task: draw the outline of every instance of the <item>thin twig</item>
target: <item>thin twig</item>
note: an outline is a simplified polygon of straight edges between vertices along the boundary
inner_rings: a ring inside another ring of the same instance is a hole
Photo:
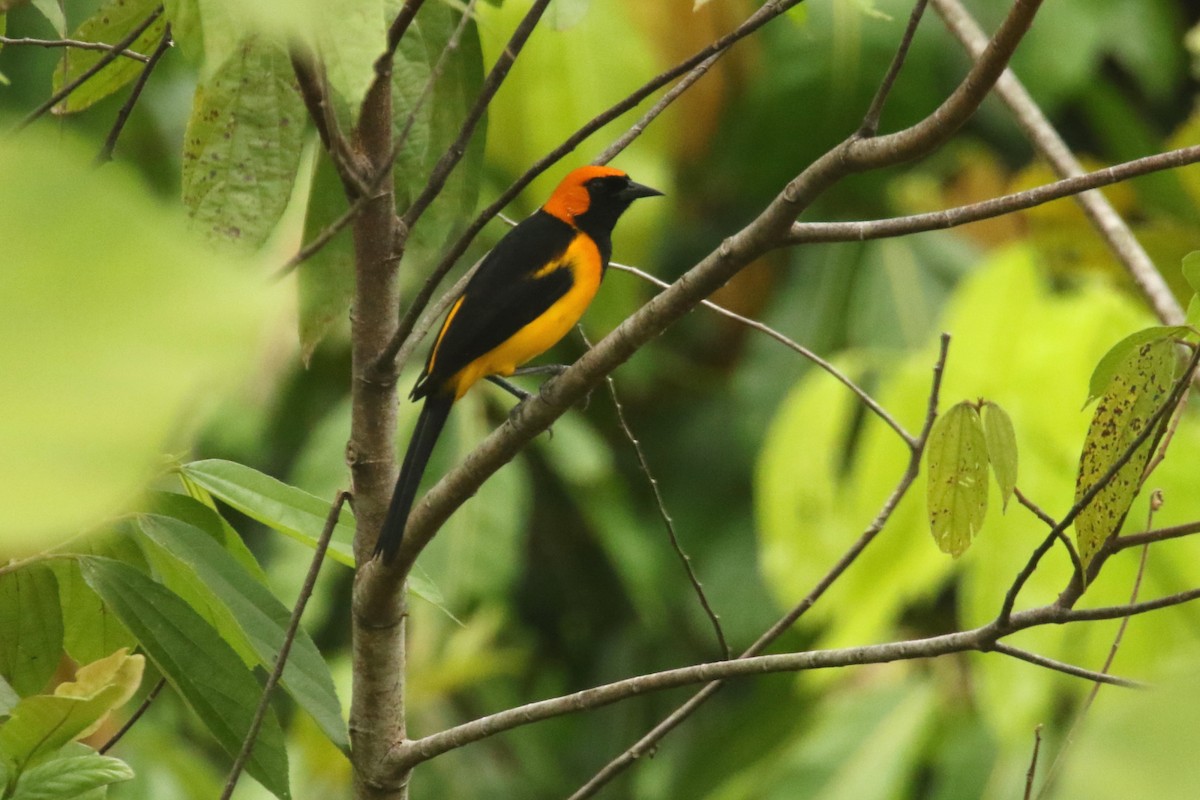
[[[1115,538],[1112,543],[1112,548],[1114,552],[1146,544],[1194,535],[1200,532],[1200,520],[1137,534],[1129,534]]]
[[[172,45],[171,26],[167,24],[158,45],[149,58],[134,84],[129,96],[119,111],[102,147],[95,160],[95,164],[102,164],[111,160],[118,139],[151,74],[161,59]]]
[[[921,458],[939,405],[941,385],[948,352],[949,336],[942,334],[939,355],[933,370],[933,379],[924,423],[921,432],[911,445],[909,467],[870,525],[804,598],[757,639],[738,659],[757,656],[794,625],[845,572],[876,538],[917,477]],[[723,681],[717,680],[706,685],[619,756],[608,763],[572,795],[568,800],[583,800],[592,796],[638,759],[652,751],[665,736],[688,718],[722,687]]]
[[[947,229],[1031,208],[1085,191],[1110,185],[1155,172],[1187,166],[1200,161],[1200,145],[1193,145],[1129,161],[1074,177],[1062,179],[1031,189],[945,210],[883,219],[840,222],[796,222],[780,241],[784,245],[865,241]]]
[[[928,0],[917,0],[911,13],[899,46],[860,126],[857,133],[859,137],[867,138],[875,136],[878,131],[883,108],[907,57],[908,52],[920,21],[926,9]]]
[[[101,56],[94,64],[32,111],[18,124],[17,130],[23,129],[39,118],[68,96],[84,83],[92,78],[116,59],[147,30],[163,14],[163,7],[160,5],[122,39]]]
[[[51,48],[68,48],[108,52],[116,51],[119,56],[146,63],[150,58],[144,54],[128,49],[115,50],[118,46],[106,43],[72,39],[42,39],[26,37],[16,38],[4,36],[0,36],[0,45],[27,45]]]
[[[1046,512],[1020,491],[1019,487],[1014,487],[1014,493],[1020,503],[1029,510],[1049,527],[1052,535],[1063,544],[1071,560],[1076,573],[1082,576],[1084,572],[1084,568],[1077,550],[1070,538],[1065,534],[1065,530]]]
[[[1074,199],[1122,265],[1162,323],[1168,325],[1182,324],[1184,313],[1173,293],[1151,259],[1128,226],[1104,196],[1095,190],[1078,194]],[[1036,102],[1010,69],[996,82],[996,94],[1009,108],[1032,143],[1060,177],[1070,177],[1084,174],[1084,170]],[[978,58],[987,42],[986,36],[959,0],[935,0],[935,7],[950,30],[974,57]]]
[[[666,529],[670,543],[681,563],[703,610],[713,627],[720,653],[728,660],[732,655],[718,615],[712,606],[694,568],[691,558],[682,547],[672,518],[667,508],[659,487],[658,481],[654,476],[640,442],[634,434],[624,414],[624,408],[618,395],[613,377],[608,375],[605,380],[615,411],[618,424],[634,451],[641,471],[651,490],[660,516]],[[587,347],[591,348],[591,343],[580,326],[580,333]]]
[[[478,124],[549,4],[550,0],[534,0],[532,6],[514,30],[503,50],[486,77],[474,104],[465,116],[458,135],[435,165],[423,190],[401,216],[401,227],[410,233],[423,214],[440,193],[451,173],[466,153],[468,144]]]
[[[1027,771],[1025,788],[1023,796],[1024,800],[1031,800],[1034,782],[1042,738],[1041,735],[1042,725],[1035,726],[1034,733],[1035,739],[1033,751],[1029,767]]]
[[[1097,681],[1093,686],[1083,704],[1077,713],[1047,774],[1041,795],[1057,773],[1064,761],[1065,754],[1073,743],[1076,734],[1098,695],[1102,682]],[[1136,602],[1144,578],[1150,543],[1148,542],[1143,545],[1138,567],[1130,594],[1130,605]],[[1108,654],[1100,672],[1107,673],[1112,665],[1131,617],[1126,616],[1121,621]],[[1147,531],[1153,529],[1153,516],[1161,506],[1162,496],[1161,492],[1155,491],[1152,496],[1146,522]]]
[[[1145,688],[1143,683],[1110,675],[1104,670],[1098,672],[1048,658],[998,641],[992,648],[993,651],[1048,669],[1092,681],[1097,685],[1104,684],[1119,686],[1125,688]]]
[[[645,131],[647,127],[696,82],[706,74],[709,70],[728,50],[719,51],[694,67],[673,86],[625,132],[593,159],[592,164],[603,165],[607,164],[624,150]]]
[[[132,713],[130,717],[111,738],[98,748],[97,752],[102,755],[106,753],[121,740],[124,736],[147,711],[166,684],[166,678],[160,678],[137,709]]]
[[[353,201],[375,194],[365,176],[370,170],[368,161],[357,153],[346,134],[342,131],[331,99],[331,92],[323,62],[298,44],[289,49],[289,58],[301,97],[319,135],[323,148],[331,159],[348,199]]]
[[[315,586],[331,536],[337,524],[343,505],[350,496],[347,491],[338,491],[326,519],[324,527],[317,542],[311,563],[290,618],[280,649],[276,657],[274,666],[265,684],[257,707],[239,753],[232,766],[219,800],[229,800],[251,754],[263,721],[270,706],[270,698],[282,675],[304,611]]]
[[[885,409],[863,389],[831,363],[804,346],[764,323],[741,315],[707,299],[701,301],[700,305],[721,315],[766,335],[805,358],[829,374],[845,386],[873,413],[897,433],[910,449],[915,441],[912,435]],[[662,289],[669,288],[670,284],[636,267],[610,261],[610,267],[635,276]]]

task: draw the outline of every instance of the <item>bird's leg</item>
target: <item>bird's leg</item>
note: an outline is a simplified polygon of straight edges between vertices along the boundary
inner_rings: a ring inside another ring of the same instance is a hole
[[[498,375],[489,375],[485,379],[500,387],[517,398],[519,402],[518,406],[532,396],[530,393],[516,386]]]

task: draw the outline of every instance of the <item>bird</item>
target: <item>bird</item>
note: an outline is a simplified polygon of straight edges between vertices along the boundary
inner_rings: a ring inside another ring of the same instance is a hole
[[[529,394],[504,380],[524,364],[552,347],[574,327],[597,293],[612,253],[611,235],[618,219],[635,200],[664,193],[633,181],[625,172],[608,166],[577,167],[565,176],[544,205],[509,231],[488,253],[446,315],[410,396],[413,402],[424,399],[372,557],[391,563],[398,552],[420,481],[453,404],[481,379],[492,381],[524,400]]]

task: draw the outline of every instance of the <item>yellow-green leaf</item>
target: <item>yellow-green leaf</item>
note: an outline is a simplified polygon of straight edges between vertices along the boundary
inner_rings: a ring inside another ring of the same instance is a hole
[[[987,508],[987,443],[978,410],[971,403],[963,402],[954,406],[937,420],[931,432],[927,449],[928,476],[927,501],[931,532],[940,549],[956,557],[966,551],[982,524]]]
[[[1002,507],[1006,507],[1015,489],[1018,473],[1018,453],[1014,428],[1010,417],[1000,406],[990,401],[983,403],[982,419],[987,447],[987,456],[1002,497]]]
[[[1113,378],[1133,353],[1147,343],[1185,335],[1188,331],[1187,326],[1154,326],[1133,333],[1118,342],[1101,358],[1093,372],[1089,382],[1089,392],[1085,406],[1105,392]]]
[[[1124,358],[1114,372],[1098,403],[1083,446],[1076,483],[1075,498],[1077,503],[1111,469],[1130,447],[1168,396],[1174,377],[1177,364],[1176,346],[1169,337],[1171,329],[1164,329],[1159,339],[1141,344]],[[1140,487],[1140,479],[1154,444],[1153,435],[1124,464],[1075,519],[1075,527],[1079,552],[1085,567],[1103,543],[1117,531]]]
[[[153,13],[159,4],[157,0],[109,0],[75,30],[71,38],[85,41],[112,44],[122,40]],[[117,91],[137,77],[146,66],[143,62],[119,55],[82,84],[54,107],[53,113],[66,114],[81,111]],[[107,54],[102,51],[71,48],[65,48],[58,64],[53,73],[52,85],[55,92],[74,81],[97,64]],[[167,23],[161,14],[130,46],[129,50],[146,54],[152,51],[163,35]]]
[[[0,674],[20,696],[34,695],[44,688],[59,664],[63,646],[63,626],[56,581],[53,572],[43,564],[33,564],[0,576]]]

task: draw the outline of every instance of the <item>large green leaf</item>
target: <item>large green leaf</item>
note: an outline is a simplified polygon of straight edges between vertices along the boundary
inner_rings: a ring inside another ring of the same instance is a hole
[[[83,558],[80,565],[85,579],[134,633],[149,658],[194,711],[226,751],[232,755],[239,752],[261,695],[261,686],[231,647],[178,596],[132,567],[109,559]],[[288,762],[282,730],[272,710],[268,711],[245,769],[277,797],[288,798]]]
[[[322,3],[318,8],[322,23],[317,33],[317,42],[330,86],[353,112],[356,120],[358,107],[375,75],[374,62],[384,51],[386,40],[386,28],[382,0],[350,0],[334,4]]]
[[[354,261],[352,227],[346,226],[298,267],[297,286],[299,305],[299,332],[302,358],[307,364],[318,344],[337,326],[347,327],[354,288]],[[348,209],[344,189],[328,154],[322,153],[317,156],[305,220],[305,241],[311,241]]]
[[[259,662],[266,669],[271,669],[282,644],[291,613],[259,580],[245,570],[228,552],[202,531],[176,519],[148,514],[141,519],[141,530],[167,556],[176,560],[191,570],[216,601],[224,605],[256,654]],[[297,631],[281,681],[285,690],[312,715],[326,735],[340,748],[347,749],[349,744],[339,702],[328,667],[307,632],[301,627]]]
[[[172,492],[152,492],[148,496],[150,502],[148,510],[152,513],[173,518],[195,527],[208,534],[236,560],[240,566],[261,583],[266,583],[266,574],[237,531],[214,509],[190,496]]]
[[[119,759],[93,754],[78,756],[69,756],[55,759],[39,765],[23,772],[17,782],[10,800],[63,800],[82,797],[85,793],[98,788],[133,779],[135,772]]]
[[[323,530],[330,507],[329,502],[241,464],[217,459],[188,463],[181,468],[183,475],[232,507],[261,523],[311,547],[315,546]],[[329,556],[340,563],[353,567],[354,561],[351,545],[354,533],[353,513],[348,507],[343,507],[328,550]]]
[[[0,271],[0,342],[0,374],[22,376],[7,383],[0,428],[0,505],[7,510],[0,522],[0,536],[11,553],[35,549],[51,538],[63,539],[120,510],[161,467],[162,449],[185,446],[192,429],[180,421],[204,419],[208,403],[247,373],[256,352],[270,293],[248,260],[227,253],[214,259],[211,249],[186,232],[181,214],[118,163],[93,170],[94,149],[65,133],[37,126],[0,146],[0,206],[3,210],[3,267]]]
[[[183,163],[183,199],[199,229],[214,239],[244,242],[253,248],[262,244],[277,224],[288,202],[299,164],[304,137],[304,109],[285,47],[267,39],[251,38],[244,41],[197,88],[184,140]]]
[[[57,584],[53,573],[45,564],[31,564],[0,576],[0,674],[20,696],[34,695],[44,688],[58,666],[63,648],[63,626]]]
[[[1083,446],[1076,483],[1075,497],[1076,503],[1105,476],[1144,430],[1169,395],[1177,365],[1176,347],[1169,333],[1160,332],[1154,340],[1141,344],[1127,355],[1114,372],[1098,403]],[[1074,520],[1080,557],[1086,566],[1104,542],[1117,531],[1140,487],[1142,475],[1155,443],[1152,435],[1124,464]]]
[[[57,579],[64,629],[64,649],[77,662],[88,663],[101,658],[121,648],[132,647],[134,643],[133,637],[120,621],[84,581],[76,563],[72,561],[57,561],[52,565]]]
[[[74,31],[71,38],[91,42],[114,43],[123,39],[145,20],[160,4],[158,0],[108,0]],[[118,56],[54,107],[54,113],[63,114],[80,111],[115,92],[137,77],[146,66],[141,61]],[[72,48],[65,48],[58,65],[53,72],[52,88],[55,93],[89,70],[106,54],[101,51]],[[130,50],[147,54],[153,50],[163,35],[167,23],[161,15],[130,46]]]
[[[972,403],[960,402],[938,418],[931,431],[927,447],[928,478],[927,501],[932,534],[940,549],[956,557],[965,552],[982,525],[987,509],[987,494],[988,448],[982,423],[977,409]]]

